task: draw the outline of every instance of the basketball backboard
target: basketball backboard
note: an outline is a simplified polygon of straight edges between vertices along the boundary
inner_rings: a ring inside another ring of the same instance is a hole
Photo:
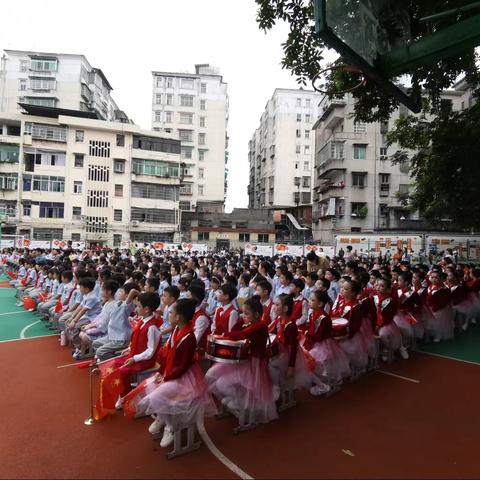
[[[480,16],[470,12],[480,7],[480,2],[470,2],[459,8],[416,19],[417,21],[435,23],[438,19],[462,15],[460,20],[444,28],[432,29],[433,33],[413,41],[410,37],[410,23],[411,13],[409,9],[410,2],[403,2],[399,0],[315,0],[315,12],[316,32],[328,46],[334,49],[350,64],[357,67],[368,77],[414,112],[420,112],[421,100],[408,95],[406,89],[401,88],[394,83],[394,78],[402,74],[409,74],[416,68],[432,64],[444,58],[459,54],[480,43]]]

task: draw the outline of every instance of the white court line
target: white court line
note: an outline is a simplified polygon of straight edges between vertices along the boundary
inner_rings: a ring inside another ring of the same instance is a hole
[[[466,360],[448,356],[427,352],[416,350],[414,352],[419,353],[433,356],[446,359],[460,362],[472,365],[479,366],[480,366],[480,364],[476,362]]]
[[[25,310],[21,310],[21,311],[10,312],[4,313],[0,313],[0,316],[7,315],[17,314],[24,313],[29,313]]]
[[[241,469],[224,455],[215,445],[207,433],[204,426],[203,420],[197,422],[197,428],[200,435],[205,444],[212,454],[223,464],[236,475],[243,480],[253,480],[253,478]]]
[[[41,338],[53,337],[55,335],[49,334],[51,335],[41,335],[33,337],[23,338],[14,339],[8,340],[0,340],[0,343],[7,343],[11,342],[24,341],[36,339]]]
[[[394,373],[381,370],[376,370],[376,372],[390,376],[404,380],[414,383],[418,384],[421,382],[418,380],[414,379],[395,374]]]
[[[38,320],[26,326],[21,330],[20,335],[20,339],[25,339],[25,332],[31,327],[41,322],[41,320]]]

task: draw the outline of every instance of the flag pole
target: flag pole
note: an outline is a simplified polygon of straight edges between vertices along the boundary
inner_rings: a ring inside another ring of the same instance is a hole
[[[98,372],[99,370],[96,363],[92,363],[90,366],[89,377],[89,385],[90,407],[90,415],[84,422],[85,425],[90,426],[94,424],[95,422],[94,408],[93,401],[93,379],[92,381],[93,374]]]

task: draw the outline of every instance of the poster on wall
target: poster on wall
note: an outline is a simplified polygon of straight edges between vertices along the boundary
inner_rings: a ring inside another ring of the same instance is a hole
[[[340,236],[336,236],[336,249],[337,253],[341,248],[345,252],[348,245],[352,246],[353,250],[359,254],[363,252],[366,253],[372,252],[384,254],[388,251],[393,254],[398,249],[407,249],[411,252],[418,253],[423,247],[423,238],[419,235],[390,235],[386,236],[374,235],[350,235]]]
[[[306,255],[311,252],[315,252],[317,256],[328,256],[329,258],[333,258],[335,254],[335,247],[333,246],[329,246],[313,244],[309,244],[305,246],[305,255]]]
[[[250,244],[246,244],[244,250],[245,255],[266,256],[272,256],[272,246],[268,245]]]
[[[274,255],[278,255],[283,256],[287,255],[292,256],[303,256],[303,245],[293,245],[283,244],[279,243],[281,244],[275,244],[274,247]]]
[[[191,252],[206,253],[208,250],[208,244],[192,243],[183,242],[181,245],[184,252]]]

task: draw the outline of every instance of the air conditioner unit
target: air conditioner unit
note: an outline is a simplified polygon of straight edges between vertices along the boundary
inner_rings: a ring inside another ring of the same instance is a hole
[[[132,220],[131,223],[132,226],[138,226],[140,222],[136,220]]]

